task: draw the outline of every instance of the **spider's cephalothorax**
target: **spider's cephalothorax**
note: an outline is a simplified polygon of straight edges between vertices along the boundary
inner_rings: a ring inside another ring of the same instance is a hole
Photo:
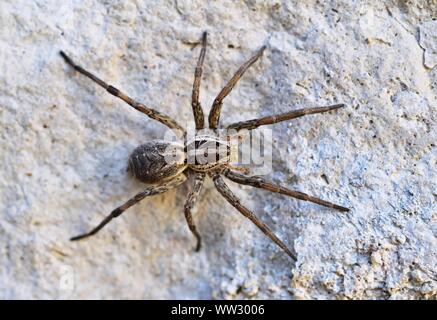
[[[193,220],[191,211],[200,192],[207,173],[213,180],[216,188],[223,197],[242,214],[251,221],[264,233],[292,258],[296,260],[295,254],[251,211],[244,206],[228,187],[224,180],[223,176],[237,183],[252,186],[342,211],[348,211],[349,209],[294,190],[267,181],[262,178],[238,173],[236,167],[230,165],[231,157],[231,147],[229,137],[222,138],[218,135],[220,112],[224,98],[228,95],[241,77],[250,66],[260,58],[265,48],[264,46],[253,56],[240,67],[214,100],[208,119],[208,131],[204,132],[204,115],[199,100],[199,89],[206,49],[207,35],[205,31],[202,38],[202,44],[199,58],[196,66],[192,94],[192,107],[196,128],[196,134],[193,139],[188,138],[185,143],[161,141],[151,141],[143,144],[135,149],[129,158],[129,169],[136,178],[143,182],[151,184],[142,191],[114,210],[96,227],[87,233],[71,238],[71,240],[79,240],[90,236],[96,233],[114,218],[120,215],[127,209],[148,196],[163,193],[172,188],[179,186],[185,181],[187,175],[195,175],[194,184],[184,206],[184,214],[189,227],[197,240],[196,250],[200,249],[201,239]],[[148,107],[134,100],[116,88],[110,85],[73,62],[62,50],[60,53],[66,62],[76,70],[89,78],[105,89],[111,94],[119,98],[137,110],[160,122],[176,132],[180,136],[187,137],[186,131],[175,120],[164,114]],[[237,132],[241,130],[252,130],[258,127],[296,118],[306,115],[326,112],[343,107],[343,103],[329,106],[300,109],[280,114],[234,123],[223,128]]]
[[[189,168],[198,172],[206,172],[228,165],[231,159],[231,146],[229,140],[225,137],[224,139],[212,133],[210,134],[196,134],[195,138],[188,141],[186,147],[186,157]]]

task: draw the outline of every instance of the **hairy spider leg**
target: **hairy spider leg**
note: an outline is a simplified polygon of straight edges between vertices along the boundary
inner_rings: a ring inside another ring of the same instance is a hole
[[[203,111],[201,105],[199,101],[199,91],[200,85],[203,69],[203,64],[205,56],[207,41],[207,32],[205,31],[202,36],[202,45],[200,53],[197,64],[195,70],[193,87],[192,94],[192,106],[193,114],[195,122],[196,130],[200,130],[204,128],[204,116]]]
[[[135,109],[145,114],[149,117],[165,125],[180,135],[185,133],[183,127],[170,117],[160,112],[150,108],[134,100],[113,86],[108,84],[90,72],[78,65],[68,56],[62,51],[60,51],[60,55],[62,56],[66,63],[70,65],[75,70],[89,78],[108,91],[111,94],[119,98],[131,106]]]
[[[209,128],[216,129],[218,125],[222,106],[223,100],[232,90],[236,84],[248,68],[254,63],[261,57],[264,50],[265,50],[266,46],[263,46],[258,50],[254,56],[253,56],[240,67],[234,75],[224,87],[215,99],[213,103],[212,108],[209,114],[208,121],[209,119]]]
[[[253,177],[238,173],[225,168],[221,173],[231,180],[239,184],[252,186],[258,188],[285,195],[298,199],[311,202],[323,206],[335,209],[343,212],[347,212],[350,210],[348,208],[335,204],[329,202],[306,194],[298,191],[291,190],[282,186],[265,181],[263,178],[255,176]]]
[[[197,241],[195,251],[199,251],[201,247],[201,238],[198,232],[194,223],[191,211],[195,203],[204,183],[206,175],[204,172],[197,172],[195,175],[195,180],[194,185],[192,190],[189,194],[184,206],[184,212],[186,220],[190,230],[195,237]]]
[[[336,104],[331,106],[308,108],[300,109],[284,113],[266,117],[255,119],[234,123],[226,127],[229,130],[234,130],[238,131],[243,129],[250,130],[257,128],[260,126],[273,124],[311,114],[322,113],[341,108],[345,106],[344,104]]]
[[[100,224],[90,231],[90,232],[73,237],[69,240],[74,241],[83,239],[96,234],[100,230],[113,219],[119,216],[129,208],[145,198],[145,197],[163,193],[182,184],[186,179],[186,177],[183,173],[175,178],[158,186],[152,186],[145,189],[141,192],[137,194],[122,205],[113,210]]]
[[[213,179],[215,185],[220,194],[235,208],[242,214],[251,221],[267,236],[289,255],[293,260],[297,260],[295,256],[287,246],[273,233],[271,229],[250,211],[250,210],[243,206],[239,200],[232,192],[223,180],[219,173],[213,172],[211,175]]]

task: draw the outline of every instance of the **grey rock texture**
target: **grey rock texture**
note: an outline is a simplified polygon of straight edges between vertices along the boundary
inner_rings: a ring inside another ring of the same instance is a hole
[[[424,23],[420,26],[420,42],[421,47],[425,50],[424,55],[424,63],[426,67],[431,68],[437,65],[437,20],[431,20],[433,21],[428,21]]]
[[[0,10],[0,298],[86,298],[100,298],[327,299],[437,299],[436,114],[437,98],[436,37],[437,2],[433,1],[223,1],[207,3],[200,1],[106,1],[2,0]],[[140,142],[163,136],[166,128],[130,108],[66,66],[57,52],[62,48],[84,66],[137,99],[184,122],[192,122],[190,99],[194,67],[199,51],[198,42],[203,29],[210,33],[201,92],[204,111],[208,111],[213,99],[237,68],[261,45],[268,45],[263,57],[244,76],[223,106],[222,121],[227,123],[304,107],[342,102],[348,107],[328,114],[308,116],[272,126],[274,138],[272,179],[291,187],[353,208],[347,214],[255,189],[230,184],[232,189],[297,253],[296,264],[221,198],[209,180],[197,205],[195,220],[205,243],[198,254],[181,210],[190,185],[147,199],[110,224],[96,237],[73,244],[67,238],[90,229],[112,210],[144,187],[125,172],[127,156]]]

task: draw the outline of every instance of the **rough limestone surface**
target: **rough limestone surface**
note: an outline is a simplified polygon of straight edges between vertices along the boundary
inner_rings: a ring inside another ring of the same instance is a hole
[[[228,299],[437,299],[437,239],[436,108],[437,104],[436,31],[437,5],[435,1],[213,1],[108,1],[2,0],[0,8],[0,298],[132,299],[197,298]],[[94,237],[80,242],[69,242],[69,237],[90,229],[116,207],[145,187],[126,172],[127,158],[137,144],[164,136],[167,128],[137,112],[67,66],[57,52],[62,48],[83,65],[136,99],[193,126],[190,102],[194,68],[199,52],[198,41],[204,29],[210,33],[200,97],[206,113],[217,93],[242,63],[262,45],[268,46],[262,58],[245,74],[223,105],[222,122],[227,123],[308,107],[344,102],[347,107],[338,111],[304,117],[273,126],[273,170],[269,176],[274,182],[350,207],[352,211],[343,213],[291,198],[229,183],[232,190],[296,252],[296,264],[219,195],[209,179],[196,206],[194,219],[204,240],[201,252],[193,252],[195,242],[184,220],[183,205],[192,181],[168,193],[143,200]]]

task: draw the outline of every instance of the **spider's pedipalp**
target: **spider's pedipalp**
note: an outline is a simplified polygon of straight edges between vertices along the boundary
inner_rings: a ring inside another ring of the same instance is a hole
[[[155,120],[160,122],[176,132],[178,135],[182,136],[185,132],[184,128],[180,125],[174,120],[170,117],[160,112],[153,109],[149,108],[142,104],[134,100],[113,86],[108,84],[90,72],[78,65],[67,55],[62,51],[60,51],[60,54],[66,63],[73,67],[77,71],[86,76],[107,90],[111,94],[119,98],[131,106],[135,109],[145,114],[149,117]]]
[[[329,202],[306,194],[298,191],[291,190],[282,186],[267,182],[263,179],[259,177],[253,177],[238,173],[232,171],[228,169],[224,169],[222,172],[226,177],[235,182],[239,184],[247,185],[258,188],[285,195],[298,199],[315,203],[320,205],[338,210],[344,212],[351,211],[348,208],[335,204]]]
[[[326,112],[334,110],[341,108],[345,106],[344,104],[336,104],[332,106],[308,108],[300,109],[276,115],[255,119],[244,121],[238,122],[227,126],[227,129],[230,129],[238,131],[244,129],[248,130],[252,130],[260,126],[274,124],[280,122],[289,120],[300,117],[306,115]]]
[[[113,219],[120,215],[129,208],[145,198],[145,197],[163,193],[182,184],[186,179],[186,177],[183,173],[173,180],[169,181],[158,186],[152,186],[147,188],[130,199],[121,206],[115,209],[96,227],[90,231],[90,232],[73,237],[69,240],[74,241],[80,240],[86,238],[95,234],[99,231],[107,224]]]
[[[242,214],[247,218],[253,222],[260,230],[274,242],[283,250],[295,261],[297,260],[295,255],[291,251],[273,232],[268,226],[257,217],[248,209],[242,205],[238,198],[236,197],[223,180],[219,173],[213,171],[211,174],[216,188],[223,197],[235,208]]]
[[[204,128],[204,116],[203,111],[201,105],[199,101],[199,91],[201,79],[203,68],[203,64],[205,56],[207,41],[207,32],[205,31],[202,36],[202,46],[201,50],[195,70],[195,74],[192,93],[192,108],[195,122],[196,130],[200,130]]]
[[[215,99],[213,103],[211,111],[210,111],[208,119],[209,123],[209,128],[216,129],[218,125],[220,116],[222,103],[224,98],[231,92],[235,85],[249,67],[259,59],[262,55],[266,47],[265,45],[258,50],[254,56],[253,56],[240,67],[234,75],[224,87]]]
[[[194,223],[191,211],[193,207],[202,188],[206,175],[204,172],[197,172],[195,176],[195,182],[192,190],[189,194],[184,206],[184,212],[186,220],[190,230],[196,238],[197,242],[196,244],[195,251],[199,251],[201,247],[201,238],[198,232]]]

